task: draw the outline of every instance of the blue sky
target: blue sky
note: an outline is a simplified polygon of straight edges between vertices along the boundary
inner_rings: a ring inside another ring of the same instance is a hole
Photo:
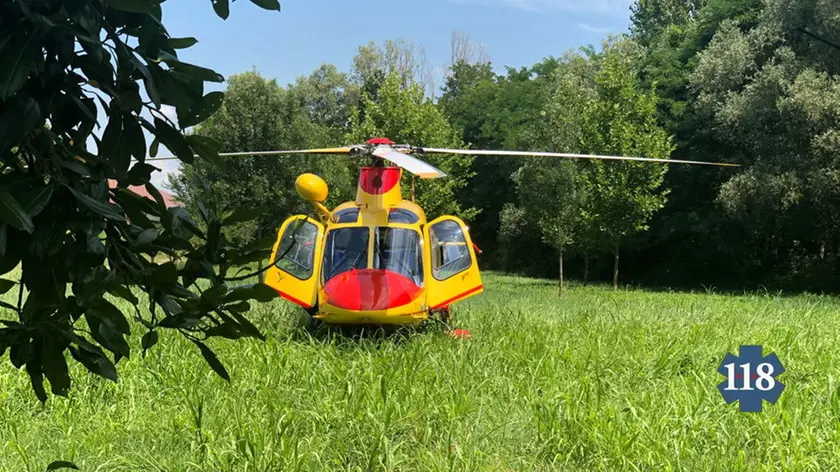
[[[214,68],[225,76],[255,67],[265,76],[276,77],[281,84],[289,83],[298,75],[307,74],[323,62],[334,63],[344,70],[348,69],[357,47],[371,41],[381,42],[390,39],[405,39],[425,47],[431,63],[442,65],[448,63],[450,34],[454,29],[468,33],[473,41],[484,43],[495,66],[526,66],[550,55],[558,55],[569,49],[588,44],[597,44],[606,33],[627,31],[630,0],[403,0],[399,1],[371,0],[364,1],[334,0],[281,1],[281,13],[262,10],[246,0],[232,2],[230,16],[226,22],[215,16],[208,0],[170,0],[164,4],[164,23],[173,36],[194,36],[200,41],[197,45],[179,54],[183,59]]]
[[[246,0],[237,0],[231,4],[231,15],[225,22],[216,16],[208,0],[171,0],[163,3],[163,22],[173,37],[193,36],[199,40],[197,45],[179,52],[180,59],[211,68],[226,76],[254,68],[264,76],[277,79],[282,86],[291,83],[298,76],[308,74],[322,63],[333,63],[346,72],[359,46],[367,43],[403,39],[425,48],[429,62],[434,66],[445,67],[449,62],[451,32],[456,31],[467,33],[473,43],[482,43],[497,71],[506,66],[521,67],[587,44],[597,45],[606,34],[628,31],[630,0],[342,0],[313,0],[281,1],[282,12],[265,11]],[[158,175],[154,182],[159,184],[163,176]],[[222,89],[225,84],[220,84],[210,89]]]

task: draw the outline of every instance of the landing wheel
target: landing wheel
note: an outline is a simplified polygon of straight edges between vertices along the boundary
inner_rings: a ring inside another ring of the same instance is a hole
[[[448,325],[451,320],[451,313],[449,307],[434,310],[430,310],[430,319],[436,319],[440,321],[444,324],[448,326]]]
[[[449,307],[429,311],[429,320],[439,322],[445,333],[454,338],[467,339],[471,338],[471,334],[468,330],[455,328],[450,325],[452,316]]]
[[[454,327],[450,326],[452,316],[449,307],[445,307],[445,308],[430,310],[428,319],[424,324],[429,327],[434,326],[436,330],[440,330],[445,333],[452,331]]]

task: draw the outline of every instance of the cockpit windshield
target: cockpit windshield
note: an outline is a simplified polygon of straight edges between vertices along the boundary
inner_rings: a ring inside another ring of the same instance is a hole
[[[385,270],[403,275],[419,287],[423,285],[422,256],[419,233],[413,230],[404,228],[382,227],[374,228],[374,242],[373,267],[368,267],[368,244],[371,230],[367,227],[336,228],[328,233],[324,252],[323,279],[324,283],[345,272],[355,269],[364,269],[368,268]]]
[[[400,274],[411,280],[418,286],[422,286],[423,281],[422,272],[422,255],[420,249],[419,234],[415,231],[403,228],[383,227],[376,227],[376,233],[374,259],[374,268],[383,269]]]
[[[336,229],[328,233],[324,254],[324,260],[323,269],[325,282],[340,274],[353,269],[363,269],[367,267],[368,255],[369,227],[353,227]]]

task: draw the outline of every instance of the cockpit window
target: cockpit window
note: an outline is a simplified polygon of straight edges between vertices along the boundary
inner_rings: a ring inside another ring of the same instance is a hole
[[[420,248],[419,233],[413,230],[403,228],[377,227],[376,232],[374,259],[374,268],[383,269],[400,274],[410,279],[418,286],[422,286],[423,281],[422,270],[422,255]]]
[[[324,262],[323,266],[324,282],[328,281],[334,277],[352,269],[362,269],[367,268],[369,232],[369,227],[354,227],[334,229],[328,233],[324,253]]]
[[[443,220],[431,226],[429,231],[430,237],[429,245],[431,254],[431,265],[433,277],[438,280],[446,280],[467,269],[473,264],[464,232],[458,223],[452,220]]]
[[[335,213],[332,218],[333,222],[338,223],[353,223],[358,222],[359,208],[349,208],[347,209],[341,210]]]
[[[374,229],[374,240],[373,269],[386,270],[403,275],[420,287],[423,283],[423,275],[422,256],[419,233],[414,230],[404,228],[378,227]],[[336,228],[328,233],[324,250],[323,277],[324,283],[345,272],[355,269],[359,270],[368,268],[368,244],[370,232],[368,227]]]
[[[415,223],[419,221],[418,215],[411,211],[406,209],[398,208],[392,208],[389,212],[389,222],[398,223],[411,224]]]
[[[303,280],[308,279],[312,274],[313,268],[315,244],[318,233],[317,225],[305,220],[289,223],[283,234],[281,243],[276,253],[274,262],[275,266],[297,278]]]

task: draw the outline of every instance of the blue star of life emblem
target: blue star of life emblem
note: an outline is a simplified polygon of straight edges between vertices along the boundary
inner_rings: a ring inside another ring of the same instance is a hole
[[[728,405],[737,400],[740,412],[761,412],[765,401],[775,404],[786,386],[775,378],[784,372],[784,368],[775,353],[762,356],[762,345],[741,345],[739,357],[728,352],[718,369],[719,373],[728,378],[719,384],[718,388]]]

